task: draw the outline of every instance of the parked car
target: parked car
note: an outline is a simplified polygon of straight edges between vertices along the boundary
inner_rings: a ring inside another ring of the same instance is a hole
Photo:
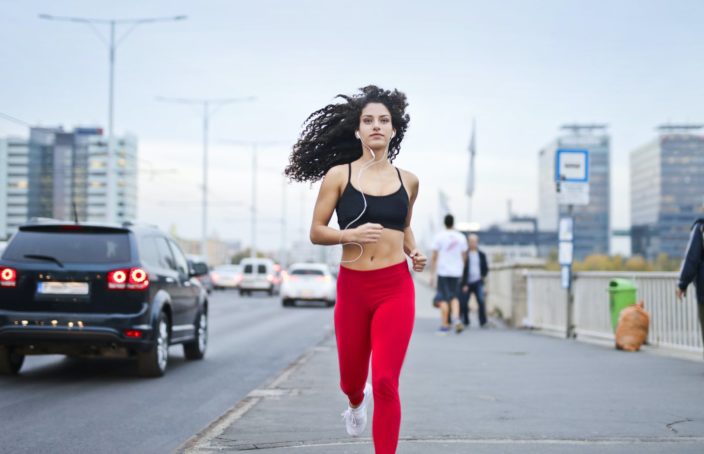
[[[298,263],[291,266],[284,276],[280,293],[283,306],[293,306],[296,300],[307,301],[321,301],[325,302],[327,306],[334,306],[336,298],[336,281],[328,266],[323,263]]]
[[[214,285],[211,277],[209,267],[206,262],[206,261],[201,258],[194,256],[187,256],[191,267],[195,272],[196,278],[207,292],[207,293],[211,293],[214,289]]]
[[[265,258],[245,258],[240,263],[242,270],[242,279],[239,288],[240,295],[251,294],[255,291],[264,291],[273,296],[276,287],[274,273],[274,264],[273,260]]]
[[[235,289],[239,287],[242,277],[241,267],[237,265],[220,265],[213,269],[210,274],[214,289],[223,289],[230,288]]]
[[[63,354],[73,356],[118,356],[134,358],[140,375],[157,377],[165,374],[168,362],[169,345],[182,344],[187,359],[202,359],[206,352],[208,328],[208,295],[196,280],[196,271],[189,267],[186,256],[172,239],[155,227],[139,226],[128,223],[122,225],[74,224],[57,221],[49,223],[23,225],[11,239],[0,260],[0,374],[17,374],[27,354]]]

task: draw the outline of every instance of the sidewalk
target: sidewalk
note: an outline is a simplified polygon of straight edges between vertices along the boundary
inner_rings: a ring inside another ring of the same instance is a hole
[[[536,333],[498,328],[481,330],[475,324],[461,335],[437,336],[438,315],[430,306],[432,291],[421,282],[417,282],[417,321],[401,380],[403,417],[398,454],[494,453],[621,453],[704,452],[704,364],[642,353],[626,353],[599,346],[545,336]],[[333,333],[266,387],[254,391],[233,410],[185,445],[183,451],[190,453],[232,452],[256,450],[267,453],[373,453],[370,426],[362,438],[347,437],[340,415],[347,401],[338,388],[338,371]]]

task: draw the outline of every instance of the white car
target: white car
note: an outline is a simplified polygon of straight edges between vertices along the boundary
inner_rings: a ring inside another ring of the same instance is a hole
[[[296,300],[307,301],[321,301],[325,302],[327,306],[334,306],[336,297],[336,281],[327,264],[319,263],[300,263],[292,265],[284,276],[280,292],[283,306],[292,306]]]
[[[265,258],[246,258],[239,261],[242,268],[242,280],[239,287],[239,291],[240,295],[251,294],[255,291],[266,291],[269,295],[273,295],[276,289],[276,279],[274,266],[275,264],[273,260]]]
[[[221,265],[211,271],[210,276],[214,289],[223,289],[230,288],[234,289],[238,288],[242,279],[242,273],[240,267],[237,265]]]

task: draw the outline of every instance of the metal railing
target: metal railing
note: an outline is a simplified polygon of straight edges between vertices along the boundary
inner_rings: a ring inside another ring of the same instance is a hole
[[[526,287],[526,294],[527,314],[524,324],[533,327],[556,332],[565,332],[566,328],[566,308],[567,294],[565,289],[561,288],[560,273],[541,271],[526,271],[525,275],[527,280]]]
[[[575,274],[573,283],[574,293],[574,316],[575,332],[578,337],[589,337],[607,340],[614,340],[609,309],[609,281],[615,278],[631,279],[637,287],[637,301],[643,300],[646,310],[650,315],[650,324],[648,341],[650,345],[688,352],[702,352],[702,338],[698,320],[697,303],[694,288],[688,289],[687,297],[680,301],[675,296],[677,273],[645,272],[581,272]],[[559,333],[566,333],[566,316],[567,298],[566,291],[560,287],[560,276],[559,272],[534,271],[525,271],[527,293],[526,294],[527,315],[523,325]]]

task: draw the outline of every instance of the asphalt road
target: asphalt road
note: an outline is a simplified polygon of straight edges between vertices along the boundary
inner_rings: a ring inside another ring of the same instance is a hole
[[[154,453],[171,452],[260,385],[276,375],[308,348],[323,339],[332,322],[332,309],[309,305],[283,309],[277,297],[258,295],[242,298],[233,291],[212,293],[210,300],[210,338],[206,358],[202,361],[185,361],[181,346],[171,347],[169,368],[162,379],[145,379],[137,377],[132,363],[125,360],[75,360],[57,356],[27,357],[19,377],[0,377],[0,452],[27,453],[84,453]]]

